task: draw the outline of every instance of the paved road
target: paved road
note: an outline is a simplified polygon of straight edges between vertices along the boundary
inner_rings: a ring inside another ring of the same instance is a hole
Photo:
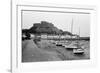
[[[81,56],[77,55],[79,56],[73,54],[73,52],[65,49],[64,47],[59,47],[54,44],[53,44],[48,41],[44,41],[44,40],[39,42],[36,44],[32,41],[34,40],[26,40],[22,42],[22,50],[23,48],[22,53],[22,62],[32,62],[47,61],[55,61],[70,60],[76,60],[85,59],[89,59],[90,55],[89,57],[89,43],[87,42],[81,42],[82,45],[83,43],[83,45],[86,49],[85,50],[85,54],[83,55],[79,55]]]
[[[57,61],[61,60],[57,55],[57,54],[53,52],[49,52],[37,47],[37,45],[31,40],[25,40],[22,44],[24,48],[23,47],[22,56],[22,62],[32,62],[45,61],[50,61],[59,60]]]

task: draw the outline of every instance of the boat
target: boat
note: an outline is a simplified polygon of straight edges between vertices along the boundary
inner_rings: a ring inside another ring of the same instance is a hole
[[[84,48],[80,46],[80,42],[79,44],[80,38],[80,27],[79,30],[79,36],[77,36],[77,38],[76,42],[73,43],[70,39],[71,43],[69,45],[65,45],[67,44],[63,45],[65,48],[65,49],[70,50],[74,51],[73,52],[73,54],[84,54]],[[72,30],[73,28],[73,18],[72,20],[72,24],[71,27],[72,25],[71,32],[74,30]],[[71,38],[72,38],[72,37],[71,36]]]
[[[80,27],[79,30],[79,36],[77,36],[76,46],[78,47],[73,49],[73,54],[82,54],[80,55],[84,54],[84,48],[81,46],[79,40],[80,42]]]
[[[73,53],[76,54],[84,54],[84,49],[82,48],[75,48],[77,49],[73,49]]]

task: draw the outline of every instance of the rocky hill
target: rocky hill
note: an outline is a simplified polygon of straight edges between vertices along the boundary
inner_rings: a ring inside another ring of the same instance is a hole
[[[55,25],[46,21],[41,21],[41,23],[34,23],[33,25],[29,30],[30,33],[36,34],[40,34],[44,33],[49,34],[67,34],[72,35],[70,32],[61,30],[62,29],[58,29],[58,28],[54,26]]]

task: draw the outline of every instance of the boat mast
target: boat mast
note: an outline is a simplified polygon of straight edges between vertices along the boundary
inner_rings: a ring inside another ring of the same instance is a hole
[[[73,17],[72,20],[71,29],[71,33],[73,33]],[[72,39],[72,34],[71,37]]]
[[[78,40],[78,44],[79,46],[80,36],[80,25],[79,28],[79,33]]]
[[[80,36],[80,25],[79,27],[79,38]]]
[[[72,39],[73,29],[73,19],[72,17],[71,28],[71,41],[72,43]]]
[[[79,43],[80,37],[80,25],[79,27],[79,35],[77,37],[77,47],[80,47]]]

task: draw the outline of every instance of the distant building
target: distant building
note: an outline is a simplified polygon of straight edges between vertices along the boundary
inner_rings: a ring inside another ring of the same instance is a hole
[[[36,36],[34,34],[30,34],[30,37],[33,38]]]
[[[77,36],[75,35],[73,36],[71,37],[73,38],[77,38]]]
[[[25,33],[23,33],[22,36],[24,38],[26,38],[27,37]]]
[[[41,37],[43,39],[47,39],[47,34],[42,34]]]
[[[41,34],[40,38],[41,37],[43,39],[62,39],[71,38],[71,36],[69,35],[62,35],[50,34],[46,35],[48,34]]]

